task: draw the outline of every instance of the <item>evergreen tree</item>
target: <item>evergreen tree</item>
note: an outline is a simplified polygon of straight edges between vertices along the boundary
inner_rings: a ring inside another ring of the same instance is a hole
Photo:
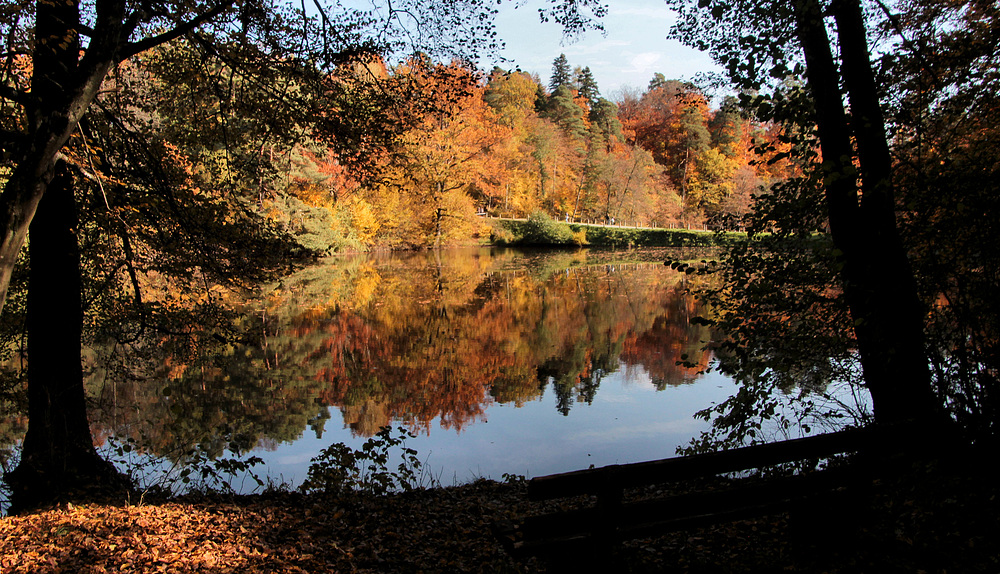
[[[592,109],[600,95],[596,80],[593,75],[589,67],[584,67],[578,72],[576,80],[578,87],[580,96],[586,99]]]
[[[551,92],[554,92],[561,86],[570,84],[572,79],[571,73],[571,69],[565,54],[561,54],[553,61],[553,69],[549,87]]]
[[[572,91],[565,85],[560,85],[553,93],[549,99],[544,116],[552,120],[567,134],[573,137],[582,138],[586,136],[586,127],[583,120],[584,111],[574,100]]]
[[[648,85],[647,91],[652,91],[665,85],[666,85],[667,81],[665,77],[662,73],[657,72],[650,81]]]
[[[706,126],[705,118],[700,109],[695,106],[688,106],[683,111],[680,117],[680,126],[682,133],[682,140],[684,148],[696,152],[701,152],[708,148],[711,141],[711,136]]]
[[[727,96],[719,110],[715,114],[709,123],[709,130],[711,134],[711,146],[717,148],[728,157],[733,157],[737,155],[736,147],[742,135],[742,120],[737,99],[732,96]]]
[[[604,98],[599,98],[592,106],[588,117],[591,123],[591,127],[592,133],[599,134],[610,152],[614,138],[621,138],[622,134],[622,126],[618,116],[618,106],[612,102]]]
[[[548,96],[543,86],[539,82],[536,86],[534,105],[535,112],[540,115],[544,115],[548,102]]]

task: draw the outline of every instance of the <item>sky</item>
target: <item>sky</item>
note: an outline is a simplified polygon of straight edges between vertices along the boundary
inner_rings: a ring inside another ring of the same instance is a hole
[[[525,72],[538,74],[543,83],[547,85],[552,71],[552,64],[561,52],[565,54],[572,68],[589,66],[597,82],[602,96],[612,100],[619,89],[627,85],[644,90],[655,73],[660,72],[668,79],[693,79],[698,72],[718,71],[710,57],[666,38],[675,16],[660,0],[608,0],[609,13],[603,20],[606,35],[591,30],[573,42],[563,39],[560,26],[552,22],[541,24],[536,9],[548,3],[521,0],[501,3],[496,23],[498,34],[507,44],[501,55],[512,62],[498,62],[503,69],[519,68]]]

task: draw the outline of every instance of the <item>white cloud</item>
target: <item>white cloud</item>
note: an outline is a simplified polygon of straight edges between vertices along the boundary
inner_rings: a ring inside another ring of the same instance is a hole
[[[645,52],[635,55],[630,59],[628,68],[622,69],[623,73],[646,73],[655,69],[658,62],[662,59],[663,55],[658,52]]]
[[[598,54],[617,48],[628,46],[632,44],[630,41],[606,39],[602,41],[591,43],[586,43],[582,42],[574,44],[567,45],[563,51],[567,56],[584,56]]]
[[[609,17],[627,16],[632,17],[639,17],[645,20],[665,20],[672,21],[676,16],[675,12],[665,7],[651,7],[647,6],[619,7],[612,5],[609,11]]]
[[[278,457],[275,461],[276,464],[281,465],[301,465],[311,461],[312,458],[316,456],[316,453],[308,452],[304,452],[306,453],[291,454]]]

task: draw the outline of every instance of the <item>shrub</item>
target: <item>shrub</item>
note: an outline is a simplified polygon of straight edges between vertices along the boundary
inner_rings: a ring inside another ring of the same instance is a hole
[[[306,479],[299,489],[306,493],[320,492],[330,494],[346,494],[350,492],[357,492],[375,495],[382,495],[394,492],[409,491],[420,488],[423,477],[422,466],[415,450],[405,446],[405,439],[415,437],[412,433],[401,427],[397,428],[398,436],[393,436],[393,427],[387,426],[366,441],[358,451],[341,443],[336,443],[325,449],[317,457],[313,458]],[[401,460],[395,471],[389,470],[390,451],[399,445]]]
[[[527,223],[523,226],[523,235],[519,243],[541,245],[562,245],[581,244],[575,239],[574,234],[568,225],[557,222],[541,211],[534,211],[529,215]]]
[[[572,235],[567,226],[561,226],[544,213],[540,211],[534,211],[529,215],[528,220],[524,228],[524,234],[522,238],[522,243],[543,244],[563,244],[571,241]]]
[[[513,232],[502,222],[497,222],[493,224],[490,236],[490,241],[495,244],[500,245],[507,245],[516,243],[517,238]]]

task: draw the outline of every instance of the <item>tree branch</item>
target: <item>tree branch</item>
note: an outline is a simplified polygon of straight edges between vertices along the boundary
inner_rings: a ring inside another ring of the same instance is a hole
[[[155,36],[131,43],[125,46],[120,55],[120,61],[175,39],[192,31],[215,18],[233,5],[236,0],[224,0],[209,11],[196,17],[188,22],[180,24],[171,30]]]
[[[81,23],[74,25],[75,31],[84,36],[92,38],[95,36],[95,32],[93,28]]]

